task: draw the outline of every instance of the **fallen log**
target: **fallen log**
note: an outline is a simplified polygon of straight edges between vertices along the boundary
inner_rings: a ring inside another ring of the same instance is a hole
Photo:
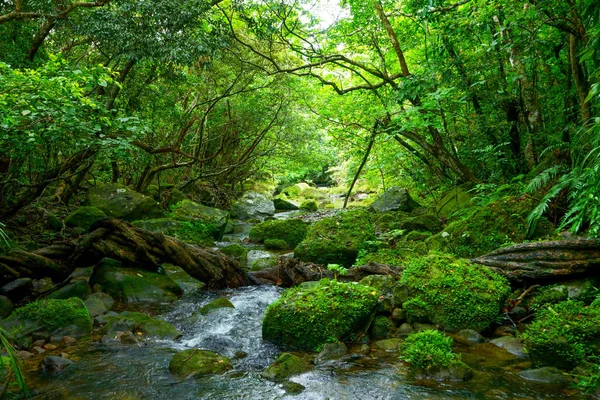
[[[515,282],[552,280],[558,278],[588,276],[598,276],[600,272],[600,240],[581,240],[572,240],[550,241],[520,244],[499,249],[485,255],[472,259],[472,262],[487,266],[492,270]]]
[[[106,256],[120,261],[125,265],[157,271],[162,264],[169,263],[180,267],[193,277],[206,284],[208,288],[233,288],[249,284],[247,274],[238,262],[215,250],[209,248],[187,244],[169,236],[135,227],[128,223],[117,219],[104,219],[94,224],[92,232],[84,236],[77,242],[55,245],[32,252],[14,251],[5,256],[0,256],[0,286],[20,277],[39,278],[49,276],[56,282],[66,278],[75,268],[93,266]]]
[[[274,267],[248,273],[250,281],[254,284],[271,284],[280,286],[286,288],[298,285],[307,281],[317,281],[324,278],[334,278],[334,273],[321,265],[301,261],[297,259],[282,256]],[[367,265],[350,268],[347,275],[337,275],[337,280],[349,282],[352,281],[359,281],[363,278],[370,275],[389,275],[395,278],[399,278],[402,268],[381,264],[372,263]]]

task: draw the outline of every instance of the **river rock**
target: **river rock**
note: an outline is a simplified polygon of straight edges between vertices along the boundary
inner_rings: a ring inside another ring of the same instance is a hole
[[[73,281],[67,285],[51,293],[44,298],[51,299],[68,299],[74,297],[82,299],[86,299],[92,292],[91,288],[87,280],[79,280]]]
[[[280,198],[275,198],[273,201],[275,209],[278,211],[287,211],[298,210],[298,206],[291,202]]]
[[[14,309],[14,306],[12,302],[8,297],[0,295],[0,319],[6,318],[7,317],[11,314]]]
[[[521,340],[515,337],[511,336],[504,336],[499,338],[491,340],[490,343],[502,348],[514,355],[521,358],[529,358],[528,354],[525,352],[523,344]]]
[[[268,199],[266,196],[255,192],[249,192],[232,205],[231,216],[234,218],[245,220],[252,219],[259,219],[261,220],[269,216],[273,216],[275,212],[275,207],[273,201]]]
[[[16,302],[26,297],[30,296],[33,292],[34,288],[33,284],[32,279],[28,278],[19,278],[7,284],[0,288],[0,295],[8,297],[11,301]]]
[[[404,340],[396,338],[392,338],[390,339],[380,340],[376,342],[375,343],[375,347],[382,350],[389,351],[398,351]]]
[[[172,374],[185,379],[199,376],[224,373],[232,368],[230,361],[227,357],[221,355],[210,351],[194,349],[189,349],[175,354],[171,359],[169,365],[169,369]]]
[[[558,384],[563,385],[570,384],[573,380],[571,376],[563,371],[553,367],[542,367],[544,368],[532,369],[523,371],[518,373],[520,377],[526,380],[535,382],[539,383],[552,384]]]
[[[85,300],[85,304],[92,318],[106,313],[108,310],[106,306],[102,300],[96,297],[91,297]]]
[[[222,233],[233,233],[233,225],[230,221],[230,212],[216,208],[210,207],[194,202],[190,200],[184,199],[174,206],[170,216],[180,220],[194,220],[214,225],[217,230]]]
[[[388,317],[381,315],[377,315],[374,319],[371,325],[370,331],[370,335],[375,339],[384,339],[390,337],[392,332],[393,327],[393,323],[391,321]]]
[[[418,203],[412,199],[407,189],[394,186],[381,195],[371,206],[371,208],[379,212],[384,213],[390,211],[397,211],[410,212],[415,208],[419,207]]]
[[[308,363],[299,357],[289,353],[284,353],[279,356],[277,360],[261,373],[263,378],[273,381],[282,381],[292,376],[304,373],[312,369],[309,363]]]
[[[143,195],[123,185],[119,184],[107,183],[108,184],[98,185],[93,187],[88,191],[87,202],[89,206],[98,208],[104,212],[108,217],[123,219],[129,221],[164,217],[165,213],[160,206],[155,200],[148,196]]]
[[[198,312],[202,315],[207,315],[217,311],[224,308],[235,308],[235,307],[228,298],[218,298],[203,306]]]
[[[102,328],[102,332],[108,341],[115,337],[117,332],[123,332],[130,331],[135,333],[140,332],[144,337],[156,339],[169,340],[175,340],[183,335],[171,324],[165,321],[153,318],[143,313],[125,311],[116,316],[106,318],[106,325]]]
[[[113,311],[110,311],[102,315],[98,315],[98,316],[94,318],[94,320],[96,324],[101,326],[106,324],[108,321],[110,317],[114,317],[119,315],[119,314]]]
[[[403,323],[398,329],[397,333],[399,337],[404,337],[410,335],[414,330],[412,325],[408,323]]]
[[[177,300],[183,293],[182,288],[164,273],[152,272],[146,270],[134,268],[127,268],[123,267],[122,263],[116,260],[104,258],[94,267],[94,271],[90,279],[91,286],[98,285],[115,300],[128,303],[167,302],[171,302]]]
[[[346,354],[348,350],[345,344],[341,342],[334,343],[328,343],[323,346],[323,350],[318,354],[316,359],[317,363],[321,363],[325,361],[333,360],[338,359],[342,357]]]
[[[65,220],[65,225],[72,228],[82,228],[87,232],[94,223],[102,219],[107,217],[106,213],[97,207],[85,206],[81,207],[74,212],[69,215]]]
[[[40,368],[43,374],[47,376],[57,376],[62,374],[66,372],[73,365],[73,361],[69,360],[69,359],[56,356],[47,356],[41,361]]]
[[[246,265],[248,257],[248,250],[240,244],[234,243],[218,249],[223,253],[233,258],[238,261],[242,265]]]
[[[460,331],[455,335],[453,337],[456,342],[469,346],[472,346],[484,342],[485,338],[478,332],[474,330],[470,329],[465,329]]]
[[[381,296],[378,308],[382,311],[391,313],[395,308],[400,307],[408,298],[408,294],[406,288],[400,284],[398,280],[388,275],[371,275],[364,278],[360,282],[361,284],[372,287],[377,290],[378,294]]]

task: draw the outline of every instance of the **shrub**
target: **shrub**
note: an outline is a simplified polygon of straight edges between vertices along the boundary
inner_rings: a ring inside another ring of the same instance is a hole
[[[427,370],[434,368],[446,368],[460,361],[460,356],[452,352],[452,338],[446,336],[441,332],[434,330],[426,330],[410,334],[406,339],[401,348],[401,358],[410,364],[412,368]]]
[[[426,316],[434,323],[441,325],[446,328],[455,330],[466,329],[483,330],[496,318],[505,299],[510,294],[510,288],[506,279],[484,267],[472,263],[466,260],[456,259],[450,256],[434,252],[427,256],[413,259],[407,263],[400,282],[407,287],[410,300],[404,303],[403,307],[409,316],[418,318]]]

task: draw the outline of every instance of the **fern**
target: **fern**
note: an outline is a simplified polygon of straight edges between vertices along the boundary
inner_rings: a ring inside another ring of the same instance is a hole
[[[22,368],[22,363],[14,348],[9,340],[9,335],[7,331],[0,327],[0,346],[8,355],[10,362],[10,370],[20,391],[23,395],[27,396],[29,392],[24,376]],[[6,378],[7,380],[4,387],[0,387],[0,397],[1,399],[10,382],[10,373],[7,371]],[[1,362],[0,367],[4,368]]]

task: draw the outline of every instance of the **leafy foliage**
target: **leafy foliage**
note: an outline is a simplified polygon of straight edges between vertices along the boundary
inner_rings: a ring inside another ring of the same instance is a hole
[[[445,335],[441,332],[434,330],[425,330],[419,332],[411,333],[406,339],[401,348],[401,358],[410,364],[414,368],[419,368],[425,370],[436,368],[445,368],[460,361],[460,356],[452,352],[452,338]]]

